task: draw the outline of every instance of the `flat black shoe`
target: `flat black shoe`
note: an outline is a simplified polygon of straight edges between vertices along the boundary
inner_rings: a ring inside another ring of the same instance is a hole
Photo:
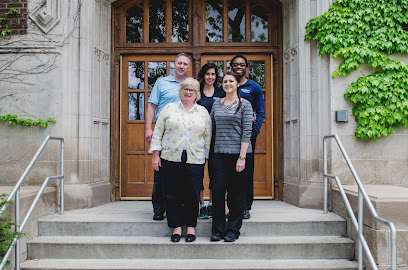
[[[235,235],[236,234],[229,233],[228,234],[224,236],[224,241],[227,242],[233,242],[235,241],[240,237]]]
[[[173,234],[171,237],[171,241],[175,243],[180,241],[181,237],[181,235],[179,234]]]
[[[214,242],[219,241],[222,239],[222,238],[219,233],[215,233],[217,234],[213,234],[210,239],[210,241]]]
[[[243,215],[243,219],[250,219],[251,215],[250,216],[249,210],[245,210]]]
[[[196,240],[196,236],[193,234],[187,234],[186,237],[185,241],[188,242],[194,242]]]
[[[162,213],[154,213],[153,218],[153,220],[164,220],[164,214]]]

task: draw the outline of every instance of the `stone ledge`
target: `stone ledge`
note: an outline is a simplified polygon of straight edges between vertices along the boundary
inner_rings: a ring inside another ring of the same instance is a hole
[[[364,185],[365,190],[371,201],[379,217],[392,221],[398,230],[408,230],[408,188],[389,185]],[[348,214],[343,201],[336,185],[334,183],[333,192],[333,203],[332,210],[345,216],[348,216]],[[355,214],[357,217],[358,187],[355,185],[344,185],[343,187],[346,193]],[[365,203],[364,204],[364,224],[374,229],[388,229],[388,226],[385,225],[374,220]]]
[[[365,190],[371,201],[379,217],[380,217],[392,222],[395,226],[397,231],[397,261],[398,267],[407,267],[408,261],[408,188],[389,185],[364,185]],[[389,268],[390,260],[390,238],[389,227],[384,224],[378,222],[373,219],[365,203],[364,204],[364,213],[363,217],[364,223],[364,235],[375,260],[381,269],[385,269]],[[346,218],[347,222],[347,235],[356,241],[356,251],[357,249],[357,236],[342,199],[337,186],[335,183],[332,192],[332,210]],[[344,185],[343,187],[355,215],[357,218],[358,188],[356,185]],[[367,267],[367,262],[364,263]]]

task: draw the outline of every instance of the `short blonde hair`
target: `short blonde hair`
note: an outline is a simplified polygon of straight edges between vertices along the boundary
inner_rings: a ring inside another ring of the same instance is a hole
[[[192,86],[196,93],[196,101],[200,100],[201,97],[200,86],[199,82],[196,79],[192,78],[187,78],[182,82],[181,83],[179,87],[179,95],[181,99],[181,93],[184,88],[190,85]]]

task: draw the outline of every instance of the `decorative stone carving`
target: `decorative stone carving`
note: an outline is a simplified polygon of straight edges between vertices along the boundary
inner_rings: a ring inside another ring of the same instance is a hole
[[[284,64],[287,64],[289,59],[289,57],[292,61],[294,60],[296,55],[297,55],[297,46],[292,46],[294,47],[291,47],[284,52]]]
[[[97,61],[100,62],[102,61],[102,59],[106,62],[104,63],[108,63],[110,58],[110,55],[97,48],[94,48],[94,52],[96,57],[97,57]]]
[[[45,0],[39,5],[30,13],[29,17],[46,35],[50,31],[59,23],[60,19],[60,7],[61,5],[60,0]]]
[[[297,47],[295,47],[297,46],[293,47],[290,49],[291,59],[291,60],[295,60],[294,59],[297,54]]]
[[[98,62],[102,61],[101,60],[102,55],[102,51],[100,49],[96,48],[95,49],[95,54],[97,57]]]
[[[289,49],[285,51],[284,56],[284,64],[287,64],[288,62],[289,57],[290,59],[290,49]]]

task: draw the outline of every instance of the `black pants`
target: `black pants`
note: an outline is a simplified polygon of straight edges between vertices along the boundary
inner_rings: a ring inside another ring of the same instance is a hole
[[[160,170],[159,172],[154,170],[154,182],[152,192],[152,200],[154,214],[155,213],[165,214],[165,209],[163,193],[161,180],[160,179]]]
[[[201,189],[204,173],[205,164],[186,164],[187,156],[184,150],[181,162],[173,162],[161,159],[162,166],[160,169],[160,173],[163,190],[165,204],[167,215],[168,227],[175,228],[184,225],[191,227],[195,227],[197,224],[197,219],[199,208],[199,194]]]
[[[213,191],[212,189],[213,203],[213,215],[212,232],[213,234],[218,233],[223,236],[230,232],[238,236],[239,236],[242,224],[243,214],[245,206],[245,185],[248,180],[250,171],[247,164],[244,170],[239,173],[236,170],[236,163],[240,154],[223,154],[215,153],[213,158],[214,160],[214,178],[212,181]],[[230,216],[226,224],[225,211],[225,195],[227,191],[227,204]],[[246,156],[246,163],[251,162],[252,155],[248,154]]]
[[[252,205],[254,198],[254,162],[255,158],[254,156],[255,152],[255,148],[257,136],[258,135],[255,130],[252,130],[251,140],[252,152],[252,153],[246,155],[251,155],[252,158],[249,160],[247,160],[246,165],[248,166],[249,172],[248,171],[249,176],[247,179],[245,186],[245,198],[246,196],[245,203],[245,209],[243,210],[251,210]]]

